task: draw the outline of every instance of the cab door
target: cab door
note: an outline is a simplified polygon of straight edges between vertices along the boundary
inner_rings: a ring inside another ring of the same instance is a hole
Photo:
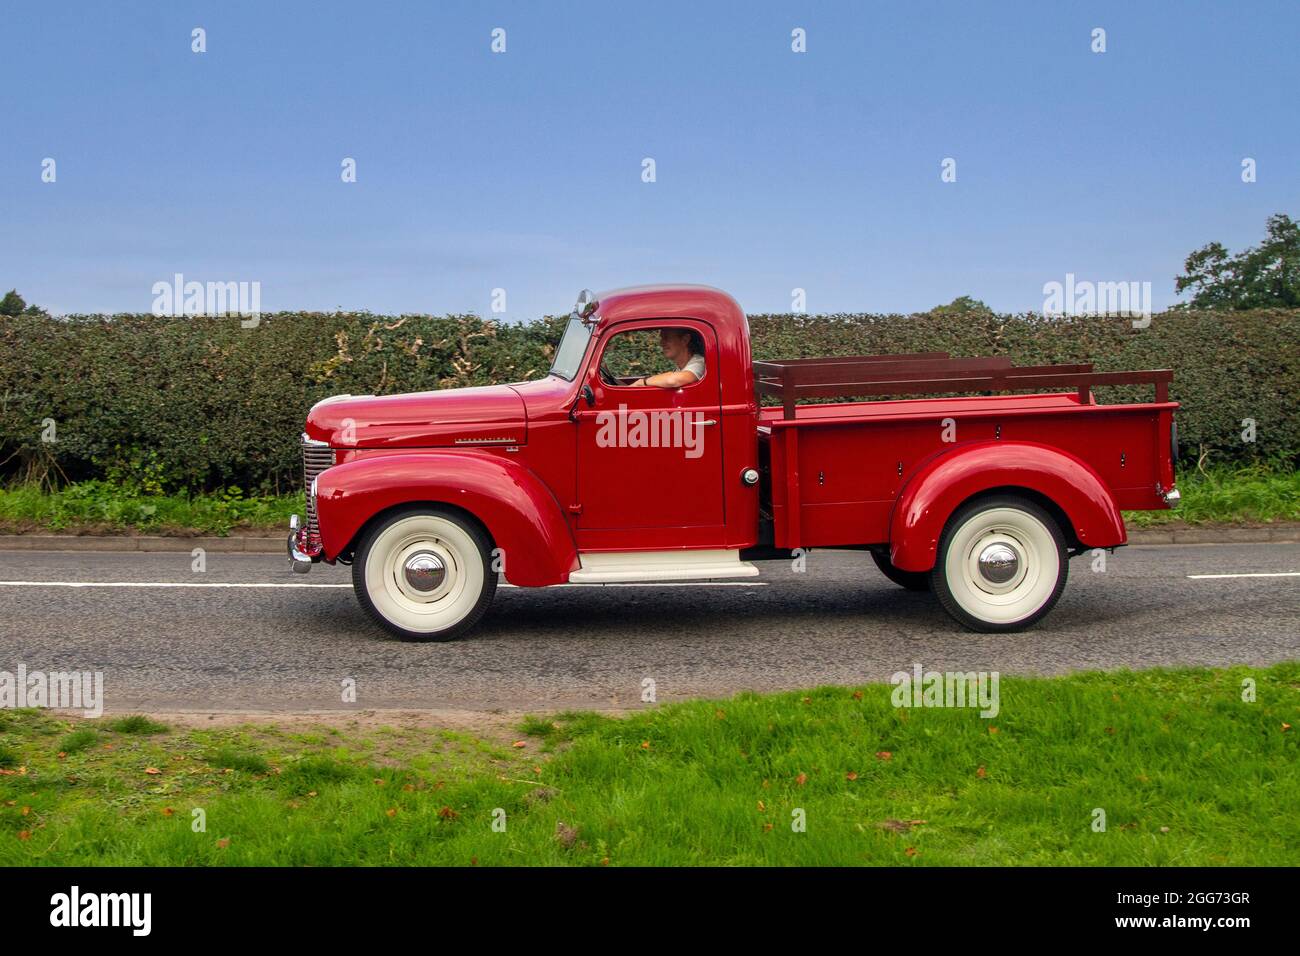
[[[577,508],[575,526],[580,550],[629,550],[722,547],[725,541],[721,409],[716,335],[708,324],[690,319],[658,319],[620,323],[602,333],[585,375],[593,402],[579,399],[574,416],[577,423]],[[647,348],[627,349],[625,335],[656,341],[660,328],[685,328],[698,332],[704,344],[706,375],[691,385],[672,389],[627,384],[627,378],[671,369],[665,358],[627,361],[628,354],[646,356]],[[600,372],[602,364],[613,374],[613,382]]]

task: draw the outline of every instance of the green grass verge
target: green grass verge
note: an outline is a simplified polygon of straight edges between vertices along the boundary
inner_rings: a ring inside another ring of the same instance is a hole
[[[12,758],[0,776],[0,864],[229,865],[433,864],[714,865],[1300,865],[1300,730],[1300,662],[1263,669],[1141,671],[1001,681],[1001,712],[991,721],[968,709],[897,709],[887,684],[670,704],[620,719],[575,712],[526,721],[519,746],[436,729],[314,729],[301,733],[270,726],[123,734],[105,726],[93,745],[73,753],[60,749],[68,734],[94,725],[37,712],[0,712],[0,750]],[[1256,700],[1243,701],[1243,683],[1256,683]],[[1093,830],[1099,808],[1105,813],[1105,832]]]
[[[1124,512],[1125,522],[1132,527],[1148,527],[1177,522],[1192,524],[1226,523],[1257,524],[1293,521],[1300,521],[1300,472],[1260,465],[1238,468],[1187,469],[1178,471],[1176,484],[1182,497],[1179,508],[1172,511]]]
[[[98,480],[74,484],[52,493],[24,485],[0,489],[0,533],[37,532],[191,534],[227,535],[234,531],[281,533],[291,514],[305,509],[301,495],[246,497],[237,489],[206,495],[156,495]],[[1184,501],[1176,512],[1125,512],[1125,519],[1131,527],[1149,527],[1173,522],[1251,524],[1300,521],[1300,472],[1262,466],[1180,471],[1178,485]]]
[[[236,488],[219,493],[194,495],[162,495],[101,481],[88,481],[70,485],[52,493],[32,485],[18,485],[0,489],[0,533],[45,532],[187,534],[227,535],[237,529],[283,531],[292,512],[302,513],[305,505],[301,494],[273,496],[246,497]]]

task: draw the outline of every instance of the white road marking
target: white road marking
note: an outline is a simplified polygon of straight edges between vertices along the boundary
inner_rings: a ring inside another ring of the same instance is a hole
[[[1190,579],[1211,579],[1234,578],[1262,578],[1285,577],[1300,577],[1300,572],[1276,572],[1274,573],[1234,573],[1212,574],[1186,575]]]
[[[125,588],[310,588],[352,588],[351,584],[266,583],[257,582],[249,583],[199,582],[70,582],[48,581],[0,581],[0,587],[64,587],[79,588],[102,587]]]
[[[352,584],[327,584],[263,582],[78,582],[53,581],[0,581],[0,587],[139,588],[276,588],[299,589],[352,589]],[[767,582],[709,581],[687,581],[681,582],[631,583],[579,583],[554,585],[550,586],[571,588],[586,587],[626,587],[647,588],[670,587],[748,587],[767,586]],[[498,586],[513,588],[518,586],[502,582]]]

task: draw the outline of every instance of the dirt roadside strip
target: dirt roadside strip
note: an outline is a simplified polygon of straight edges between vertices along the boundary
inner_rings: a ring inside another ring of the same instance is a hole
[[[284,536],[267,537],[247,535],[199,537],[124,535],[26,534],[0,534],[0,551],[190,552],[198,547],[211,552],[282,553],[286,551],[287,531]],[[1241,527],[1194,526],[1170,528],[1134,529],[1129,532],[1129,545],[1300,543],[1300,523],[1288,522],[1269,526]]]
[[[507,745],[519,739],[518,726],[533,710],[505,710],[479,711],[441,708],[421,709],[407,708],[374,708],[343,710],[295,711],[253,710],[248,711],[206,710],[132,709],[119,714],[106,710],[105,716],[109,718],[126,714],[143,714],[176,729],[228,729],[252,726],[273,726],[283,730],[302,733],[323,728],[343,728],[363,732],[387,728],[406,730],[432,728],[459,731]],[[76,718],[83,716],[83,711],[52,708],[45,712],[56,716]],[[600,711],[605,716],[619,717],[634,712],[633,708],[613,708]]]

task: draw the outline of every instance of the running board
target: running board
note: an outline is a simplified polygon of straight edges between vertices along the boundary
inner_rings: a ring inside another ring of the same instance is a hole
[[[569,574],[569,583],[615,583],[720,579],[758,576],[760,570],[750,563],[741,561],[739,551],[719,549],[640,552],[592,552],[579,555],[581,568]]]

